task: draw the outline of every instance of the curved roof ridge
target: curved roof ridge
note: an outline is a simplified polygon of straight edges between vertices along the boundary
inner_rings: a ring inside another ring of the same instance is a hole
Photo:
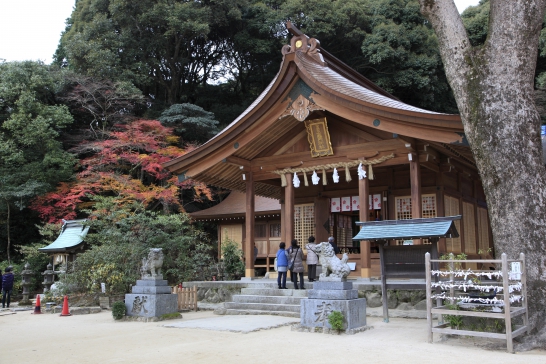
[[[455,115],[451,114],[441,113],[415,107],[393,98],[381,94],[375,91],[358,84],[351,80],[341,75],[326,65],[324,66],[319,64],[311,58],[307,56],[302,52],[296,52],[296,57],[310,74],[325,87],[330,89],[338,93],[346,95],[355,99],[379,106],[400,110],[435,115]]]

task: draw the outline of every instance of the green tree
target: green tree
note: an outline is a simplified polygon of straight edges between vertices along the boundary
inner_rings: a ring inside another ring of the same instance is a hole
[[[55,91],[58,84],[46,65],[28,61],[26,62],[0,63],[0,201],[0,211],[6,214],[6,245],[7,259],[11,259],[10,252],[11,248],[10,219],[13,208],[24,209],[30,199],[55,187],[58,182],[71,178],[75,161],[72,155],[64,151],[58,138],[62,129],[74,121],[66,106],[55,104]]]
[[[218,121],[215,120],[213,113],[205,111],[202,107],[186,103],[184,104],[174,104],[162,113],[158,120],[167,127],[173,128],[177,135],[182,137],[185,142],[191,142],[204,143],[217,133]]]

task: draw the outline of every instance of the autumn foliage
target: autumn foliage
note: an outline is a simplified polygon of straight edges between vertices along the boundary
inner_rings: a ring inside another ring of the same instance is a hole
[[[75,219],[83,209],[89,208],[92,203],[90,195],[115,196],[118,204],[125,205],[138,201],[153,210],[162,209],[166,211],[183,211],[182,199],[191,200],[206,198],[212,199],[210,190],[203,184],[187,181],[180,183],[176,177],[162,167],[161,164],[186,153],[195,147],[189,146],[184,149],[177,147],[178,137],[173,136],[171,128],[163,127],[159,121],[151,120],[138,120],[125,125],[116,125],[105,140],[87,141],[70,151],[80,156],[78,173],[74,182],[60,184],[55,191],[39,197],[32,203],[31,208],[38,212],[42,220],[55,223],[61,219]]]

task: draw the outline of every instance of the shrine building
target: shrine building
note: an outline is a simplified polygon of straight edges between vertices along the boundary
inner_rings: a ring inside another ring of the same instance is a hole
[[[209,209],[191,214],[194,219],[217,221],[219,245],[226,237],[241,243],[245,254],[246,277],[254,276],[254,243],[258,248],[257,267],[270,271],[280,242],[289,243],[295,237],[303,247],[309,236],[314,235],[317,242],[327,241],[329,235],[357,266],[350,276],[366,278],[379,275],[377,246],[367,241],[352,241],[358,230],[357,221],[390,220],[463,215],[455,222],[460,238],[439,239],[438,252],[466,253],[469,258],[477,258],[493,246],[485,197],[474,159],[465,137],[460,116],[429,111],[403,103],[321,48],[318,40],[310,38],[288,23],[288,28],[292,36],[290,43],[282,48],[283,60],[278,74],[264,91],[238,118],[206,143],[190,152],[163,165],[182,180],[189,178],[233,191],[222,203]],[[428,244],[426,240],[391,241],[390,244]]]

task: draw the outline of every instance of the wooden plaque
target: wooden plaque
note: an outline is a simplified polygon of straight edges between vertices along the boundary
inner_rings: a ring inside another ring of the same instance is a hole
[[[334,155],[330,139],[326,118],[305,121],[305,125],[307,130],[308,138],[310,145],[311,156],[316,157]]]

